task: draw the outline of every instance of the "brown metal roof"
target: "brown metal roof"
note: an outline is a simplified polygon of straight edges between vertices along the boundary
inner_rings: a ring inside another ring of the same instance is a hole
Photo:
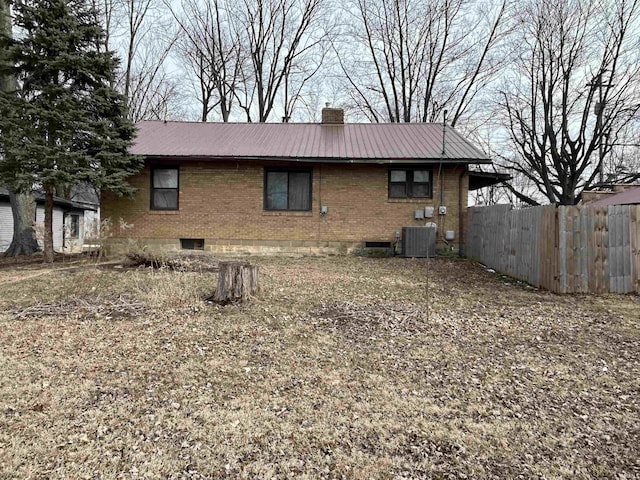
[[[386,163],[396,161],[415,162],[420,161],[478,163],[491,163],[490,159],[452,128],[447,125],[445,143],[445,154],[442,155],[443,124],[430,123],[402,124],[355,124],[329,125],[306,123],[205,123],[183,122],[142,121],[136,124],[138,131],[136,141],[130,151],[135,154],[156,157],[181,157],[300,160],[338,162],[367,162]]]
[[[640,204],[640,186],[627,189],[619,193],[608,195],[605,197],[589,203],[585,206],[592,207],[601,207],[617,205],[625,205]]]

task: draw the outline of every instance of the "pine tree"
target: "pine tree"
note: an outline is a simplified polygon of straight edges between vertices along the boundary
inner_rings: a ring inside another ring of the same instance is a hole
[[[31,255],[40,249],[36,239],[35,232],[32,223],[35,216],[36,205],[34,196],[30,190],[19,192],[9,189],[9,196],[13,217],[13,237],[10,245],[3,256]],[[12,37],[12,25],[8,0],[0,0],[0,36],[8,39]],[[15,80],[12,75],[0,75],[0,90],[12,95],[15,91]],[[0,64],[6,64],[5,49],[0,47]],[[0,160],[3,158],[0,152]]]
[[[117,61],[112,52],[101,52],[96,48],[104,34],[90,3],[82,0],[24,0],[14,4],[14,24],[22,32],[15,41],[5,39],[9,72],[16,77],[18,85],[16,94],[0,93],[0,147],[4,150],[5,158],[0,164],[0,179],[21,190],[38,184],[45,192],[45,228],[44,243],[45,259],[53,262],[53,200],[56,190],[66,190],[75,184],[86,182],[101,190],[107,190],[120,194],[128,194],[134,192],[126,179],[140,168],[141,160],[127,153],[135,134],[134,126],[127,118],[126,99],[112,88]]]

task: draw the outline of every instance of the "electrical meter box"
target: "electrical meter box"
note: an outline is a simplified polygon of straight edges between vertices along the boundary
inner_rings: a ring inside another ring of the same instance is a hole
[[[439,215],[446,215],[447,211],[447,207],[445,206],[440,206],[438,210]]]

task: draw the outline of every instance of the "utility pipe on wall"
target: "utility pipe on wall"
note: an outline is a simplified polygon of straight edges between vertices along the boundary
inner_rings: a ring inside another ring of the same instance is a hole
[[[459,220],[458,218],[459,223],[458,227],[459,227],[458,241],[459,243],[458,254],[460,258],[464,256],[463,246],[464,238],[463,234],[464,230],[463,225],[464,216],[463,209],[463,200],[462,196],[463,190],[463,180],[467,170],[468,166],[463,166],[462,171],[459,177],[458,206]]]

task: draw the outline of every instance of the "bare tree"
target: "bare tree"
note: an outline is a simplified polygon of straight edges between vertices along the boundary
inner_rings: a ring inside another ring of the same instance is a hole
[[[166,63],[170,53],[177,40],[177,33],[172,23],[166,20],[166,11],[161,0],[124,0],[124,18],[125,58],[123,75],[120,81],[122,90],[128,100],[130,118],[135,121],[143,119],[165,119],[172,107],[171,103],[178,98],[177,84],[167,72]]]
[[[320,73],[330,49],[330,41],[320,43],[312,56],[313,60],[290,65],[285,74],[283,82],[282,97],[283,121],[287,122],[293,117],[294,112],[302,110],[297,106],[301,105],[303,111],[308,109],[310,105],[317,99],[317,91],[323,90],[325,78]],[[308,113],[302,113],[304,118],[314,118]],[[316,112],[320,110],[316,107]]]
[[[260,122],[265,122],[269,118],[280,95],[284,95],[285,115],[289,117],[303,85],[316,74],[324,58],[324,54],[318,54],[318,50],[322,52],[326,42],[326,28],[322,23],[322,12],[323,0],[241,0],[238,4],[234,14],[242,26],[242,39],[248,51],[249,65],[242,65],[243,89],[236,91],[236,96],[249,121],[255,118]],[[298,88],[291,86],[296,76]]]
[[[172,9],[172,13],[182,31],[178,45],[180,54],[195,81],[195,88],[201,108],[200,120],[206,122],[214,109],[218,109],[220,117],[224,122],[228,121],[235,99],[235,92],[239,83],[242,66],[246,53],[230,11],[230,3],[223,0],[211,0],[204,2],[196,0],[183,0],[181,14]]]
[[[474,99],[503,63],[493,50],[504,36],[508,3],[504,0],[496,7],[483,12],[483,3],[470,0],[354,0],[348,11],[355,17],[346,37],[348,44],[336,44],[337,57],[348,86],[353,105],[369,120],[395,122],[436,121],[446,108],[452,115],[448,120],[454,126],[465,114]]]
[[[121,87],[123,91],[127,91],[129,110],[129,117],[134,121],[146,119],[154,119],[163,120],[179,111],[178,105],[180,94],[177,81],[167,72],[166,63],[172,48],[176,40],[175,36],[169,39],[166,43],[158,45],[153,43],[153,36],[150,36],[143,46],[137,47],[134,64],[129,73],[128,77],[121,78]]]
[[[605,188],[615,183],[621,184],[635,182],[640,178],[640,114],[637,118],[628,123],[624,128],[619,131],[618,138],[622,140],[615,143],[611,141],[611,150],[609,154],[603,158],[602,173],[603,178],[601,186]]]
[[[135,121],[143,119],[164,119],[169,115],[178,111],[179,91],[177,81],[168,73],[167,62],[177,39],[176,30],[172,22],[167,18],[165,4],[160,0],[91,0],[101,23],[107,32],[99,49],[114,51],[123,59],[117,81],[117,87],[127,98],[130,118]]]
[[[543,199],[553,203],[574,204],[580,199],[581,191],[596,184],[605,158],[618,143],[624,143],[625,132],[640,108],[640,49],[634,32],[638,25],[640,6],[639,0],[621,0],[617,2],[536,0],[520,6],[517,21],[517,35],[512,41],[521,47],[499,93],[512,148],[501,154],[501,161],[516,174],[527,178],[535,187],[535,192],[525,192],[512,187],[512,192],[521,201],[534,205]]]
[[[105,34],[102,40],[96,45],[97,51],[107,51],[111,50],[110,46],[111,40],[111,35],[114,25],[116,10],[116,5],[122,0],[92,0],[93,11],[96,16],[96,22],[103,26]]]
[[[179,49],[200,104],[199,120],[207,121],[212,113],[224,121],[240,116],[249,121],[265,122],[274,114],[274,108],[282,111],[285,120],[292,116],[295,107],[302,101],[309,83],[318,73],[327,52],[327,34],[322,7],[326,0],[182,0],[182,11],[171,10],[181,29]]]

